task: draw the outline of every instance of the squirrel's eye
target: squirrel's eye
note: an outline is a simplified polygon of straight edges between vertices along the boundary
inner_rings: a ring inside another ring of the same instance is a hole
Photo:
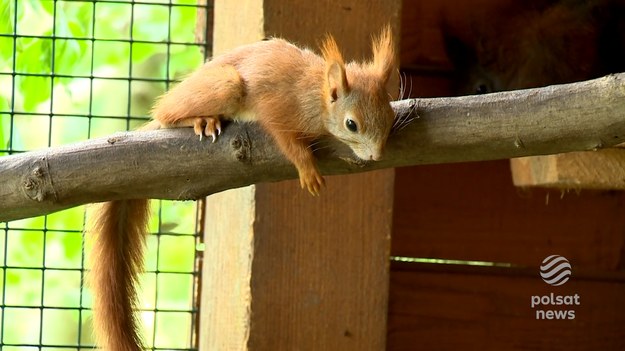
[[[351,119],[347,118],[346,120],[345,118],[345,124],[346,128],[352,132],[357,132],[357,128],[358,130],[356,123]]]
[[[479,95],[481,94],[485,94],[489,93],[489,89],[486,84],[481,84],[477,86],[475,90],[475,93]]]

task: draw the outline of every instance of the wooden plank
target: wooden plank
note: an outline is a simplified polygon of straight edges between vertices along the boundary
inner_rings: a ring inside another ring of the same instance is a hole
[[[391,272],[389,317],[388,351],[438,350],[564,350],[625,350],[625,283],[579,280],[573,275],[567,283],[558,287],[552,287],[543,282],[536,271],[535,277],[520,277],[513,274],[509,275],[455,274],[451,272]],[[550,296],[551,292],[561,296],[579,294],[579,305],[531,307],[532,296]],[[554,320],[536,319],[536,312],[538,310],[574,310],[574,319]]]
[[[250,287],[254,231],[253,226],[255,215],[255,189],[253,185],[245,188],[233,189],[207,197],[204,215],[204,243],[205,247],[202,264],[200,326],[199,349],[204,351],[221,350],[246,350],[249,333],[250,311],[249,303],[251,296]],[[213,28],[209,30],[213,35],[213,54],[218,55],[238,46],[263,39],[262,26],[262,0],[243,0],[239,1],[215,0],[213,10]]]
[[[440,28],[440,2],[416,0],[405,0],[403,4],[403,8],[401,16],[401,32],[400,61],[402,65],[440,66],[450,68],[450,64],[445,55]]]
[[[239,46],[262,40],[265,36],[263,29],[263,0],[242,0],[236,1],[218,0],[214,0],[214,5],[213,12],[214,16],[213,39],[213,51],[214,55],[218,55]]]
[[[625,149],[616,148],[589,152],[578,152],[554,155],[518,158],[510,161],[514,184],[520,187],[545,187],[561,189],[584,189],[625,190]]]
[[[396,190],[394,212],[392,254],[400,256],[499,262],[505,262],[526,266],[535,266],[550,254],[564,255],[580,267],[610,270],[624,270],[625,222],[625,193],[592,191],[564,192],[542,189],[520,190],[511,184],[508,160],[486,162],[425,166],[397,169],[396,174]]]
[[[319,198],[312,198],[301,192],[295,182],[257,185],[257,214],[255,226],[255,252],[252,279],[252,319],[249,344],[251,350],[383,350],[386,336],[388,273],[388,262],[392,201],[392,170],[365,173],[358,177],[333,176],[327,179],[327,192]]]
[[[293,181],[259,185],[207,200],[215,207],[209,206],[206,223],[206,250],[204,256],[204,279],[211,283],[203,285],[201,339],[201,350],[383,350],[385,346],[387,313],[388,274],[394,170],[384,170],[354,175],[327,178],[327,188],[319,198],[312,198]],[[280,36],[309,47],[315,47],[325,33],[333,33],[348,59],[371,57],[370,37],[390,21],[397,39],[400,1],[384,1],[354,2],[345,6],[329,0],[310,2],[295,2],[284,0],[246,0],[247,5],[225,0],[216,0],[215,5],[215,46],[217,53],[222,48],[260,39],[255,36]],[[236,229],[228,229],[235,217]]]
[[[266,36],[279,36],[304,46],[317,50],[322,38],[326,33],[331,33],[336,40],[344,56],[349,60],[358,60],[371,59],[371,37],[378,34],[384,25],[389,24],[393,27],[396,42],[399,42],[400,0],[386,1],[377,0],[362,2],[349,2],[339,3],[330,0],[312,1],[305,1],[265,0],[265,17],[264,28]]]
[[[249,331],[249,315],[250,283],[252,260],[249,249],[254,239],[253,225],[255,216],[254,205],[254,186],[231,190],[207,197],[204,220],[205,230],[204,244],[205,248],[202,269],[202,277],[200,325],[200,350],[245,350]]]

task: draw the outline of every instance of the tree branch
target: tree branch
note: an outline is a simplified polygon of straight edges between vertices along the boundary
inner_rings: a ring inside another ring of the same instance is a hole
[[[127,132],[66,146],[8,156],[0,158],[0,222],[44,214],[82,204],[125,198],[195,199],[228,189],[256,183],[296,178],[297,174],[294,168],[280,153],[270,138],[255,124],[230,123],[215,144],[206,139],[200,143],[190,128],[144,132]],[[400,119],[418,117],[389,139],[384,160],[363,165],[346,162],[340,158],[350,158],[351,152],[337,142],[325,141],[332,148],[324,148],[318,152],[320,170],[326,175],[359,172],[382,168],[424,164],[500,159],[524,156],[599,149],[625,142],[625,74],[617,74],[594,80],[572,84],[470,97],[401,100],[392,104]]]

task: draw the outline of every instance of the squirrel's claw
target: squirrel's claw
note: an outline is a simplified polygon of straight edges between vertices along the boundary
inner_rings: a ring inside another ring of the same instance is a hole
[[[211,137],[213,144],[216,140],[217,136],[221,134],[221,126],[220,121],[218,117],[195,117],[193,120],[193,125],[195,134],[199,136],[201,142],[204,136]]]
[[[314,170],[304,173],[300,173],[300,185],[302,189],[306,189],[313,196],[319,196],[321,191],[322,187],[325,187],[325,180],[320,174],[317,169],[312,169]]]

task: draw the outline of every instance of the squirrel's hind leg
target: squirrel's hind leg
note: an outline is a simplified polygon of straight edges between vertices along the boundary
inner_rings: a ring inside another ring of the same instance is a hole
[[[219,135],[220,127],[219,118],[223,116],[231,116],[241,109],[244,103],[245,91],[244,82],[235,67],[228,65],[218,65],[208,62],[203,66],[159,98],[152,111],[153,118],[158,121],[165,127],[186,127],[193,126],[197,134],[202,135],[199,129],[204,128],[204,135],[211,136],[215,133]]]

